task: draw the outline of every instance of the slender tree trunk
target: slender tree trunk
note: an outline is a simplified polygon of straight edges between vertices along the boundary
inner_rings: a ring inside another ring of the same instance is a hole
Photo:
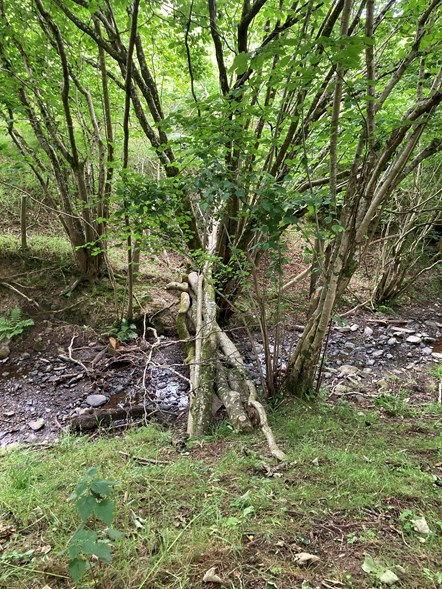
[[[20,217],[21,242],[21,250],[28,250],[27,237],[27,195],[22,194],[21,198]]]

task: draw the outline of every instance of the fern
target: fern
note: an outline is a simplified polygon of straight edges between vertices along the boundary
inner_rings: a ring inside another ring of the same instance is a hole
[[[22,311],[19,307],[15,307],[10,313],[10,318],[0,316],[0,340],[9,340],[20,335],[29,327],[34,326],[34,321],[31,319],[21,319],[22,315]]]

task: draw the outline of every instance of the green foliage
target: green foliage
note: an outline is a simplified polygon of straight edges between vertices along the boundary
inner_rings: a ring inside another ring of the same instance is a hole
[[[408,403],[406,399],[407,399],[409,393],[405,390],[401,390],[397,395],[393,395],[387,392],[381,392],[375,399],[375,403],[378,407],[382,407],[384,409],[388,416],[392,417],[409,415],[413,415],[413,410]]]
[[[118,340],[123,342],[132,339],[136,339],[138,336],[136,325],[125,318],[124,317],[121,321],[107,331],[103,335],[107,336],[111,335],[117,338]]]
[[[0,340],[10,340],[24,333],[26,329],[34,325],[34,321],[31,319],[22,319],[22,310],[18,307],[15,307],[11,312],[9,317],[4,317],[0,316]]]
[[[122,534],[110,527],[113,521],[115,505],[110,498],[115,482],[100,478],[97,468],[89,468],[85,476],[78,484],[74,492],[70,498],[76,501],[76,509],[82,522],[72,537],[67,550],[70,558],[69,563],[69,572],[74,582],[78,581],[87,570],[91,569],[94,563],[94,558],[103,563],[110,563],[112,559],[110,541],[119,539]],[[93,530],[99,520],[108,526],[105,530]]]

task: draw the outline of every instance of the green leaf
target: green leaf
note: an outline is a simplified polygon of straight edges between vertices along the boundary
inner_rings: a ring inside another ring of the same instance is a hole
[[[241,75],[247,71],[248,69],[249,54],[245,52],[240,52],[242,53],[237,54],[234,59],[231,68],[232,71],[236,72],[237,75]]]
[[[112,558],[112,556],[110,546],[103,541],[98,541],[95,546],[95,550],[94,554],[102,561],[107,563],[111,562]]]
[[[362,565],[362,569],[366,572],[372,574],[378,574],[384,572],[384,567],[374,560],[371,556],[367,554],[365,557],[364,562]]]
[[[110,499],[105,499],[100,502],[96,502],[94,510],[95,515],[105,523],[109,526],[112,524],[113,518],[114,508],[114,504]]]
[[[382,583],[390,586],[398,582],[399,580],[398,576],[392,571],[387,569],[381,574],[377,575],[379,580]]]
[[[76,507],[79,514],[83,522],[86,522],[91,515],[96,511],[97,502],[96,498],[90,495],[85,495],[87,496],[80,497],[77,502]]]
[[[75,558],[69,562],[69,573],[74,583],[77,583],[83,575],[86,570],[87,564],[83,559],[79,558]]]
[[[111,492],[111,482],[103,479],[98,479],[100,480],[95,480],[91,485],[91,491],[97,495],[101,497],[107,497]]]
[[[106,533],[110,540],[116,541],[117,540],[121,539],[124,535],[123,533],[117,530],[110,528],[106,530]]]

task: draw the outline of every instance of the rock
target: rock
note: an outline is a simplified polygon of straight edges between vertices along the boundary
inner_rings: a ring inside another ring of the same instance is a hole
[[[306,565],[315,563],[319,561],[321,559],[317,556],[309,553],[303,552],[302,552],[295,555],[294,560],[300,565]]]
[[[366,326],[364,330],[364,336],[369,337],[371,337],[373,334],[373,329],[372,329],[368,326]]]
[[[424,355],[431,355],[432,353],[432,348],[428,347],[424,347],[423,349],[422,347],[421,353]]]
[[[436,322],[438,321],[431,320],[427,320],[423,322],[425,323],[424,324],[431,327],[442,328],[442,323]]]
[[[349,333],[351,330],[352,329],[348,326],[339,326],[341,327],[336,327],[334,328],[337,332],[342,333]]]
[[[45,423],[44,419],[40,418],[37,419],[32,421],[31,420],[28,424],[30,428],[34,431],[38,431],[42,429],[45,425]]]
[[[441,359],[442,361],[442,353],[436,352],[432,352],[432,354],[431,354],[433,358],[437,359]]]
[[[403,328],[398,327],[394,327],[392,331],[393,332],[392,334],[393,336],[396,335],[400,336],[413,334],[417,331],[415,329]]]
[[[407,343],[416,344],[414,345],[420,344],[422,340],[421,339],[420,337],[413,335],[411,335],[405,339]]]
[[[394,345],[395,345],[399,342],[398,341],[395,337],[392,337],[388,339],[387,344],[391,346]]]
[[[46,349],[46,345],[41,337],[36,337],[32,344],[33,351],[40,352],[45,350]]]
[[[101,394],[90,394],[92,395],[88,395],[86,399],[86,403],[92,407],[96,408],[101,406],[105,404],[108,400],[106,396]]]
[[[384,355],[384,350],[377,350],[372,354],[373,358],[379,358]]]
[[[350,365],[345,364],[340,367],[339,376],[351,376],[355,375],[360,371],[357,367]]]
[[[5,360],[9,357],[10,353],[10,349],[8,343],[4,342],[0,344],[0,361]]]
[[[357,324],[352,324],[350,327],[351,332],[355,332],[359,330],[359,325]]]
[[[2,414],[6,417],[11,417],[15,415],[15,412],[13,411],[6,411]]]
[[[420,534],[422,534],[426,535],[431,533],[431,531],[425,518],[426,517],[421,517],[421,518],[413,520],[412,521],[414,529],[414,530]]]

